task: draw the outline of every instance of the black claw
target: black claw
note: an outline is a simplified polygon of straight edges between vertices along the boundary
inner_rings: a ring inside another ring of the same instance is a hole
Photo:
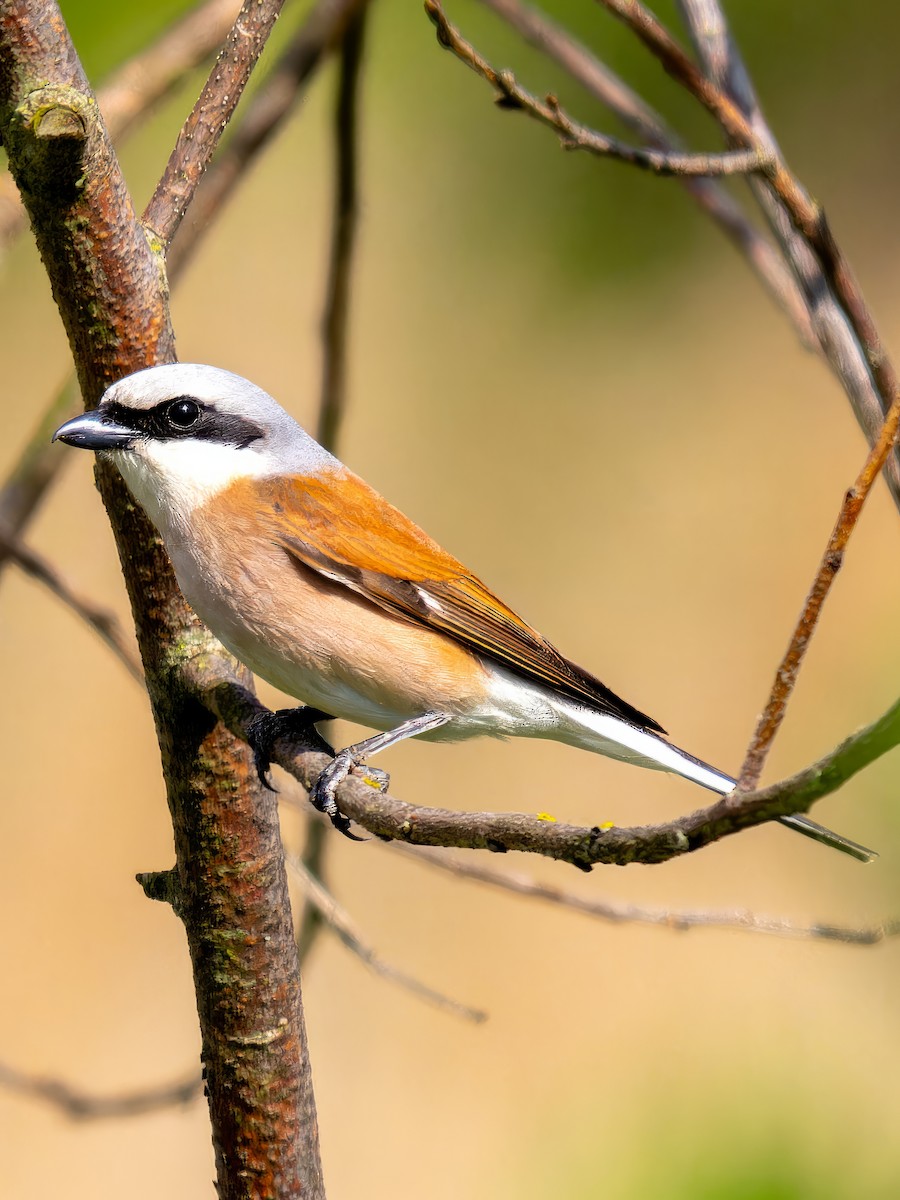
[[[282,739],[291,739],[301,750],[313,750],[334,755],[334,750],[315,728],[315,722],[331,719],[330,714],[308,706],[301,706],[296,708],[262,712],[252,719],[247,729],[247,740],[253,752],[255,768],[260,781],[269,791],[277,791],[268,778],[271,765],[271,754],[275,743]]]
[[[331,822],[335,829],[350,840],[357,842],[364,842],[370,840],[367,837],[358,835],[352,832],[350,819],[348,818],[337,809],[334,814],[330,816]]]
[[[350,820],[339,810],[335,796],[336,789],[348,775],[354,764],[352,756],[345,750],[337,754],[332,762],[320,775],[310,790],[310,800],[313,806],[329,818],[332,824],[338,831],[351,840],[360,842],[370,840],[350,832]]]

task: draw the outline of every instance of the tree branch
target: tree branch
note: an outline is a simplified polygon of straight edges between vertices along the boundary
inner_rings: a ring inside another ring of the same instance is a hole
[[[495,70],[448,21],[438,0],[425,0],[425,10],[437,28],[438,42],[499,91],[497,102],[502,108],[519,109],[556,131],[564,148],[568,150],[583,150],[601,157],[610,157],[661,175],[694,176],[726,176],[762,170],[766,164],[764,157],[755,149],[741,150],[719,154],[688,154],[636,147],[591,129],[569,116],[562,108],[554,95],[548,95],[543,102],[521,86],[509,70]]]
[[[770,696],[747,751],[736,791],[748,791],[756,786],[773,740],[779,729],[822,607],[836,576],[842,565],[845,549],[873,484],[897,438],[900,421],[900,394],[895,399],[884,422],[879,439],[870,451],[865,463],[853,486],[848,490],[802,613],[788,648],[776,672]]]
[[[546,54],[647,144],[665,152],[681,152],[685,147],[659,114],[651,107],[621,78],[567,32],[539,11],[517,0],[482,0],[483,4],[503,19],[529,43]],[[819,341],[812,329],[806,301],[776,248],[748,217],[732,195],[719,183],[711,179],[680,177],[679,182],[698,205],[719,227],[744,256],[772,298],[790,319],[803,345],[808,349],[820,350]]]
[[[897,377],[849,263],[836,243],[823,211],[809,196],[778,154],[774,159],[769,156],[770,150],[737,103],[705,77],[671,35],[639,0],[596,0],[627,25],[658,60],[666,71],[695,97],[719,123],[730,141],[737,146],[758,150],[765,164],[764,173],[775,194],[782,203],[793,225],[804,238],[817,259],[829,286],[838,300],[862,349],[880,395],[882,411],[886,412],[898,392]]]
[[[856,946],[871,946],[900,935],[900,919],[892,918],[872,926],[854,927],[821,923],[799,924],[780,917],[765,916],[746,910],[671,910],[598,899],[536,880],[522,873],[495,870],[480,861],[463,860],[440,850],[394,842],[390,848],[423,865],[436,868],[462,879],[471,880],[530,899],[534,899],[579,912],[587,916],[615,924],[628,923],[647,924],[678,932],[696,928],[721,928],[788,938],[833,941]]]
[[[160,1110],[189,1104],[202,1093],[203,1083],[200,1072],[196,1070],[185,1079],[156,1087],[151,1087],[113,1095],[93,1095],[76,1088],[57,1078],[29,1074],[0,1062],[0,1085],[19,1094],[31,1096],[58,1109],[73,1120],[89,1120],[133,1117]]]
[[[324,350],[321,397],[318,417],[317,440],[334,451],[346,402],[347,347],[353,258],[358,219],[358,119],[360,78],[365,39],[367,8],[362,6],[348,24],[341,47],[338,89],[334,128],[336,162],[334,208],[328,277],[322,328]]]
[[[165,261],[170,284],[174,288],[207,230],[211,228],[216,212],[247,175],[248,168],[292,110],[318,65],[340,36],[349,19],[367,0],[319,0],[287,50],[253,99],[201,183],[192,206],[192,220],[181,226]],[[80,394],[76,380],[69,380],[47,409],[0,491],[0,522],[15,535],[24,530],[68,458],[50,446],[50,435],[64,420],[76,413]],[[0,572],[7,558],[0,546]]]
[[[352,15],[366,4],[368,0],[318,0],[286,50],[269,73],[230,132],[192,198],[190,223],[181,226],[168,251],[167,262],[170,274],[182,271],[199,243],[199,239],[240,182],[247,177],[249,166],[269,143],[296,106],[306,85],[325,57],[340,40]]]
[[[115,142],[143,118],[199,63],[221,43],[232,24],[239,0],[207,0],[170,27],[151,45],[117,69],[97,93],[97,101],[103,114],[109,136]],[[27,226],[27,217],[12,179],[6,174],[0,177],[0,247],[5,246]]]
[[[143,220],[164,250],[168,248],[241,96],[283,5],[284,0],[245,0],[202,91],[183,127],[162,177],[144,213]]]
[[[451,1014],[476,1023],[484,1021],[488,1017],[484,1011],[463,1004],[429,987],[416,978],[384,961],[366,940],[347,912],[301,859],[288,854],[288,863],[298,879],[305,898],[317,909],[326,924],[349,950],[377,975],[401,987],[420,999]]]
[[[50,562],[24,545],[14,535],[7,533],[0,525],[0,551],[17,563],[24,573],[46,586],[50,591],[93,629],[113,652],[137,682],[143,686],[144,676],[141,664],[131,644],[125,636],[115,616],[82,596],[68,583]]]
[[[836,378],[841,382],[859,424],[871,445],[877,440],[887,407],[879,394],[864,352],[816,257],[767,180],[756,175],[747,182],[780,245],[803,294],[817,340]],[[781,155],[779,145],[765,118],[748,73],[730,33],[718,0],[680,0],[680,7],[700,59],[713,82],[735,100],[749,120],[757,137],[776,157]],[[900,509],[900,451],[895,451],[884,464],[885,478],[896,506]]]

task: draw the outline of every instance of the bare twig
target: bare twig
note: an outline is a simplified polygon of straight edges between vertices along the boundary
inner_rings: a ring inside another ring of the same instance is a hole
[[[143,216],[144,223],[154,234],[164,249],[169,246],[206,168],[235,109],[283,5],[284,0],[245,0],[194,108],[184,124],[165,170]]]
[[[596,0],[626,24],[658,59],[666,71],[689,91],[717,119],[731,143],[742,148],[756,148],[765,164],[764,173],[774,193],[783,204],[792,224],[803,236],[818,260],[825,278],[848,318],[879,391],[883,411],[887,411],[898,391],[897,377],[850,265],[834,238],[822,209],[810,197],[779,155],[770,158],[770,150],[739,105],[705,76],[671,35],[639,0]]]
[[[885,420],[880,437],[871,450],[863,467],[853,486],[847,491],[817,574],[792,639],[776,673],[769,700],[759,721],[746,755],[737,790],[748,791],[756,786],[771,744],[782,722],[785,710],[822,607],[837,573],[841,569],[845,549],[871,488],[896,440],[900,423],[900,395],[897,395]]]
[[[144,679],[143,669],[134,648],[125,635],[115,615],[97,606],[91,601],[80,595],[63,577],[50,562],[23,544],[17,538],[0,527],[0,551],[13,560],[26,574],[45,585],[49,590],[92,628],[115,654],[137,682],[143,685]]]
[[[32,1075],[0,1062],[0,1086],[20,1094],[30,1096],[55,1107],[72,1119],[79,1120],[134,1117],[162,1109],[187,1105],[202,1094],[203,1083],[200,1071],[195,1071],[183,1080],[164,1085],[113,1095],[93,1095],[77,1089],[57,1078]]]
[[[110,135],[114,140],[129,132],[134,123],[147,115],[151,107],[156,104],[184,79],[185,75],[205,60],[225,39],[238,14],[240,0],[205,0],[172,25],[149,47],[121,66],[98,91],[98,101]]]
[[[639,923],[680,931],[696,928],[723,928],[790,938],[834,941],[867,947],[900,935],[900,919],[889,919],[872,926],[856,927],[821,923],[799,924],[783,918],[756,914],[748,910],[669,910],[593,898],[539,881],[522,873],[495,870],[479,861],[462,859],[433,848],[410,846],[395,841],[391,849],[425,865],[502,890],[577,911],[588,916],[613,923]]]
[[[306,819],[306,835],[301,856],[301,861],[308,872],[320,881],[324,879],[326,862],[329,830],[325,821],[314,819],[317,814],[309,812],[309,805],[302,805],[302,811]],[[297,946],[301,971],[304,969],[324,924],[321,910],[306,896],[297,923]]]
[[[287,49],[271,70],[212,162],[191,203],[190,220],[182,226],[167,255],[167,265],[170,273],[182,270],[199,244],[200,237],[237,186],[247,175],[249,166],[266,146],[293,110],[309,80],[324,58],[339,41],[350,18],[368,0],[318,0]]]
[[[338,937],[345,946],[376,974],[412,993],[420,999],[463,1019],[477,1023],[485,1020],[487,1015],[484,1011],[462,1004],[431,988],[407,973],[385,962],[367,942],[346,911],[311,872],[301,859],[288,855],[287,860],[299,881],[306,899],[317,908],[325,923]]]
[[[234,19],[240,0],[207,0],[168,29],[151,45],[120,67],[97,92],[97,99],[111,137],[115,141],[125,134],[180,82],[188,72],[207,57],[223,40]],[[0,177],[0,246],[5,245],[27,226],[27,219],[14,184],[8,174]]]
[[[544,14],[519,0],[482,0],[483,4],[501,17],[527,41],[545,53],[600,102],[612,110],[621,121],[649,145],[666,152],[682,152],[684,146],[659,113],[644,101],[627,83],[567,32]],[[819,342],[812,328],[806,301],[776,248],[748,217],[741,206],[721,184],[711,179],[680,177],[680,184],[744,255],[773,299],[791,320],[803,345],[809,349],[819,350]]]
[[[335,183],[331,246],[322,326],[323,344],[322,384],[316,432],[317,440],[334,453],[346,404],[347,357],[350,295],[358,219],[358,134],[361,69],[364,49],[368,7],[364,2],[352,10],[343,32],[334,123],[335,157]],[[325,825],[309,816],[302,859],[303,866],[312,877],[323,881],[329,842]],[[322,925],[322,911],[306,896],[298,924],[298,950],[302,966],[312,949]]]
[[[801,290],[817,340],[836,377],[841,381],[858,421],[870,444],[876,442],[887,407],[879,394],[864,351],[843,308],[839,304],[814,253],[766,179],[756,175],[747,181],[781,247]],[[719,0],[680,0],[680,6],[697,53],[714,83],[734,99],[749,120],[757,138],[777,157],[781,151],[762,111],[756,91],[730,33]],[[900,508],[900,448],[887,458],[883,472],[895,503]]]
[[[51,448],[51,436],[60,423],[77,413],[80,399],[80,389],[74,373],[56,394],[39,420],[36,428],[0,490],[0,529],[6,530],[8,535],[14,537],[20,534],[37,511],[44,497],[64,466],[63,459],[70,457],[56,453],[57,447]],[[0,574],[9,556],[0,543]]]
[[[817,800],[841,787],[849,778],[900,742],[900,701],[877,721],[855,734],[806,770],[764,789],[731,799],[726,797],[701,810],[657,826],[630,828],[608,825],[588,828],[566,825],[550,817],[518,813],[466,812],[418,807],[376,790],[359,778],[350,777],[337,792],[341,810],[376,836],[421,845],[538,853],[588,870],[596,863],[660,862],[694,851],[721,838],[780,816],[808,811]],[[198,654],[185,670],[198,698],[237,736],[245,739],[252,719],[265,709],[256,698],[233,683],[231,660],[217,654]],[[271,760],[286,770],[308,791],[331,759],[323,753],[295,748],[286,740],[275,745]]]
[[[661,175],[694,176],[722,176],[746,173],[764,169],[765,161],[757,149],[740,150],[717,154],[683,154],[633,146],[589,128],[566,113],[555,96],[549,94],[543,102],[522,87],[510,70],[495,70],[449,22],[438,0],[425,0],[425,10],[436,26],[439,42],[500,92],[498,102],[503,108],[519,109],[556,131],[564,148],[570,150],[583,150],[599,156],[613,158]]]
[[[334,451],[346,400],[347,348],[351,280],[358,214],[357,178],[358,174],[358,129],[359,85],[365,38],[367,8],[363,7],[357,12],[347,28],[342,45],[334,129],[335,139],[335,191],[329,269],[322,329],[324,349],[321,398],[318,417],[317,440]]]

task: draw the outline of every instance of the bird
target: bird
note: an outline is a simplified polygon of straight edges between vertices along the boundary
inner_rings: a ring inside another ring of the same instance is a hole
[[[269,751],[279,735],[304,732],[334,756],[311,788],[310,800],[342,831],[353,837],[335,796],[341,781],[370,756],[412,736],[450,742],[480,736],[545,738],[655,770],[673,773],[723,796],[734,790],[735,779],[670,743],[662,726],[563,655],[461,563],[314,439],[271,396],[247,379],[211,365],[174,363],[145,368],[110,385],[95,408],[62,424],[52,440],[94,451],[112,462],[162,538],[184,597],[221,643],[257,675],[300,702],[300,707],[257,718],[249,737],[261,778],[268,783]],[[800,813],[778,817],[785,826],[865,862],[875,853],[817,824]],[[328,717],[342,717],[380,732],[335,754],[314,727]],[[372,778],[386,787],[387,775],[369,769]]]

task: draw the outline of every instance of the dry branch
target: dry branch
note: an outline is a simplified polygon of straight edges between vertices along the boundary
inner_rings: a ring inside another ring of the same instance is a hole
[[[200,235],[209,225],[240,182],[247,176],[249,167],[271,140],[294,109],[310,79],[327,54],[338,44],[351,17],[368,0],[318,0],[304,22],[241,115],[199,185],[191,204],[190,221],[181,227],[167,255],[169,273],[182,270],[197,246]]]
[[[203,1083],[200,1072],[195,1071],[185,1079],[156,1087],[150,1087],[117,1094],[101,1095],[88,1093],[54,1077],[32,1075],[0,1062],[0,1086],[22,1095],[30,1096],[56,1108],[73,1120],[90,1120],[134,1117],[160,1110],[189,1104],[201,1094]]]
[[[716,154],[689,154],[636,147],[590,128],[566,114],[555,96],[549,94],[543,102],[521,86],[511,71],[495,69],[448,21],[438,0],[425,0],[425,9],[437,29],[438,41],[498,91],[497,103],[504,108],[520,110],[556,131],[564,148],[568,150],[583,150],[601,157],[612,158],[663,175],[694,177],[728,176],[762,170],[766,164],[765,158],[756,148]]]
[[[138,683],[143,684],[144,678],[142,667],[131,642],[127,639],[114,614],[101,608],[79,593],[48,560],[23,544],[18,538],[7,532],[0,525],[0,552],[11,559],[30,577],[41,583],[95,631]]]
[[[285,0],[245,0],[196,103],[184,125],[162,176],[144,214],[143,221],[164,249],[170,245],[198,184],[241,97]]]
[[[334,452],[346,404],[347,351],[349,318],[350,292],[358,216],[358,120],[360,77],[365,41],[367,7],[361,7],[349,23],[342,44],[334,127],[335,149],[335,188],[331,243],[322,330],[324,351],[321,394],[316,435],[318,441]]]
[[[621,78],[587,48],[544,14],[519,0],[482,0],[483,4],[499,16],[528,42],[551,58],[593,97],[608,108],[646,144],[668,153],[685,151],[682,142],[660,115]],[[778,306],[787,314],[805,348],[819,350],[819,342],[812,327],[806,301],[776,248],[748,217],[741,206],[723,186],[714,180],[681,176],[679,183],[744,256]]]
[[[97,99],[110,137],[115,142],[143,118],[147,117],[155,106],[180,83],[187,73],[201,62],[222,42],[236,15],[239,0],[207,0],[170,27],[153,43],[119,68],[97,92]],[[27,217],[14,184],[8,175],[0,176],[0,247],[5,246],[27,226]]]
[[[838,302],[813,251],[791,221],[790,216],[766,179],[756,176],[747,182],[779,244],[802,292],[816,338],[836,378],[842,383],[859,424],[871,445],[877,440],[887,407],[878,392],[866,356],[843,308]],[[734,99],[749,120],[758,139],[776,155],[780,155],[779,145],[765,118],[751,80],[735,44],[718,0],[680,0],[680,6],[699,57],[712,81]],[[895,503],[900,508],[900,450],[887,458],[883,472]]]
[[[736,792],[752,790],[758,782],[771,744],[779,728],[823,605],[843,561],[844,552],[872,486],[897,439],[900,422],[900,394],[895,399],[883,424],[882,430],[854,484],[846,493],[834,528],[792,639],[776,672],[770,695],[748,748]]]
[[[858,946],[871,946],[900,935],[900,918],[889,919],[872,926],[856,927],[823,923],[799,924],[785,918],[760,915],[747,910],[670,910],[599,899],[541,882],[522,873],[495,870],[479,861],[465,861],[440,850],[394,842],[390,848],[421,864],[516,895],[545,902],[614,924],[629,923],[647,924],[678,932],[696,928],[722,928],[789,938],[832,941]]]
[[[484,1011],[463,1004],[426,985],[408,973],[393,966],[380,957],[344,909],[311,871],[302,859],[288,855],[288,863],[298,879],[305,898],[315,907],[322,917],[325,925],[333,931],[342,943],[374,973],[406,990],[419,999],[455,1016],[477,1023],[485,1020],[487,1015]]]
[[[841,305],[860,344],[880,395],[882,411],[886,412],[897,394],[897,377],[851,267],[834,238],[823,211],[811,198],[780,156],[770,157],[772,148],[735,101],[706,77],[672,36],[639,0],[596,0],[605,8],[625,23],[660,62],[665,70],[694,96],[720,124],[728,139],[736,146],[757,149],[765,163],[764,174],[797,231],[802,235],[818,261],[828,285]]]
[[[757,192],[780,240],[805,298],[809,319],[873,445],[865,467],[847,496],[800,619],[747,752],[738,790],[746,792],[757,786],[770,743],[777,732],[820,611],[873,481],[884,468],[896,503],[900,504],[900,476],[895,449],[900,401],[895,374],[850,266],[833,237],[823,212],[789,170],[764,119],[748,75],[733,44],[718,0],[680,0],[680,6],[708,75],[695,65],[670,33],[639,0],[597,0],[603,7],[626,24],[660,62],[666,71],[693,95],[719,123],[730,146],[757,154]],[[484,0],[526,36],[550,54],[648,139],[665,136],[656,115],[605,69],[553,26],[515,0]],[[519,87],[509,72],[497,72],[447,21],[439,0],[425,0],[425,10],[437,27],[440,42],[501,92],[501,100],[551,125],[559,109],[551,96],[545,106]],[[734,794],[725,803],[740,805],[740,795]]]

